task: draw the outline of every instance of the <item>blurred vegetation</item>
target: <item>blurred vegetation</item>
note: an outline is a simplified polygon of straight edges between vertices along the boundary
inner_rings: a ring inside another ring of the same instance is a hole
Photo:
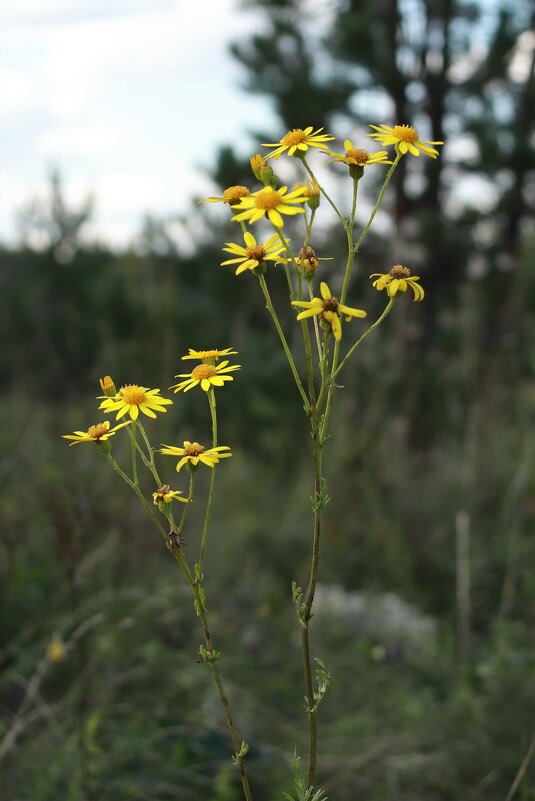
[[[535,801],[532,747],[535,715],[535,412],[535,240],[533,233],[533,57],[526,34],[533,20],[533,2],[495,4],[449,0],[337,2],[322,16],[314,2],[250,0],[240,8],[257,13],[259,34],[234,48],[252,90],[271,96],[281,128],[257,131],[259,141],[276,141],[287,128],[324,124],[344,138],[371,122],[414,122],[429,139],[447,139],[443,159],[422,163],[410,158],[388,200],[395,228],[383,217],[365,249],[350,294],[374,316],[383,305],[366,276],[400,261],[419,269],[427,295],[421,307],[405,301],[360,354],[336,399],[337,430],[327,452],[330,494],[313,645],[335,678],[320,711],[321,781],[332,801]],[[149,218],[133,248],[120,255],[84,236],[92,201],[69,209],[55,173],[48,201],[34,202],[20,212],[21,247],[1,249],[0,288],[2,295],[0,516],[0,800],[8,801],[237,801],[241,797],[218,704],[207,669],[196,663],[199,636],[188,593],[169,555],[137,505],[91,447],[68,449],[58,435],[94,423],[99,376],[167,388],[187,347],[237,347],[243,371],[218,397],[221,438],[236,454],[221,468],[207,574],[211,618],[242,736],[249,741],[255,801],[273,801],[290,788],[293,748],[304,753],[302,679],[289,585],[304,576],[308,557],[310,474],[301,408],[254,281],[219,268],[222,244],[237,234],[217,208],[194,207],[181,225],[191,233],[185,249],[169,221]],[[208,410],[193,392],[181,398],[157,426],[162,443],[209,436]],[[217,187],[251,182],[249,166],[227,145],[211,169]],[[315,244],[335,285],[340,247],[326,219]],[[275,304],[286,308],[285,278],[275,269],[268,275]],[[54,637],[66,644],[65,657],[54,662],[45,654]],[[290,312],[284,320],[289,335],[299,337]],[[191,533],[203,512],[193,508]],[[381,120],[372,110],[385,103]],[[376,191],[370,174],[368,196]]]

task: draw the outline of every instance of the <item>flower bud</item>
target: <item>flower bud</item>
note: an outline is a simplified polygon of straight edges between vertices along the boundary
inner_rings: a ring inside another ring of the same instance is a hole
[[[100,386],[102,390],[107,397],[115,397],[117,391],[114,383],[112,379],[108,374],[104,378],[100,379]]]
[[[308,199],[307,204],[311,210],[315,210],[319,207],[320,201],[320,188],[318,183],[315,178],[311,180],[307,180],[306,189],[305,193]]]

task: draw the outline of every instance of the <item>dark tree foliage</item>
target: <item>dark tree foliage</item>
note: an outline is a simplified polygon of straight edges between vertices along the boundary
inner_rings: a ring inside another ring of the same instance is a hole
[[[480,354],[485,353],[490,341],[498,359],[503,360],[502,342],[514,340],[520,353],[527,334],[521,322],[523,305],[521,265],[535,205],[533,135],[535,120],[534,52],[529,32],[535,20],[534,0],[490,4],[479,0],[343,0],[328,4],[294,0],[255,0],[241,3],[243,10],[254,10],[262,19],[263,29],[249,41],[235,44],[232,51],[246,71],[246,89],[269,97],[281,122],[277,139],[285,129],[313,124],[364,142],[369,123],[405,123],[415,125],[423,139],[447,142],[438,160],[403,158],[395,178],[391,209],[397,228],[390,244],[375,238],[384,268],[403,259],[425,277],[426,301],[413,318],[417,323],[414,358],[425,366],[427,353],[435,359],[463,346],[460,335],[440,326],[441,317],[448,309],[457,314],[463,285],[478,288],[472,303]],[[415,442],[427,440],[437,412],[442,418],[444,410],[435,401],[442,388],[415,375],[415,383],[422,387],[413,405]],[[474,364],[485,384],[485,359]]]

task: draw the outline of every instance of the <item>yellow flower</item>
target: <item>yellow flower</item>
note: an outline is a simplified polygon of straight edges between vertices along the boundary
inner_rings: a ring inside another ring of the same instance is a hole
[[[226,188],[221,197],[210,197],[207,199],[198,201],[202,203],[211,202],[222,202],[231,205],[236,204],[240,199],[249,195],[249,190],[246,186],[236,185]]]
[[[393,299],[400,294],[406,292],[409,287],[413,290],[414,300],[418,302],[424,299],[424,289],[417,283],[420,279],[419,276],[411,276],[410,269],[402,265],[395,265],[388,274],[372,274],[369,278],[376,278],[372,285],[379,291],[386,289],[389,296]]]
[[[97,443],[108,440],[112,436],[114,436],[117,430],[125,426],[129,425],[131,421],[124,422],[115,426],[110,429],[110,424],[108,420],[107,421],[90,426],[87,432],[81,431],[76,431],[72,434],[68,435],[62,435],[63,438],[74,440],[70,444],[70,446],[84,442],[93,442]]]
[[[220,459],[231,457],[232,455],[228,446],[220,446],[208,449],[196,442],[184,441],[182,448],[173,446],[165,445],[160,449],[160,453],[167,455],[182,457],[175,467],[178,473],[185,463],[192,468],[196,468],[200,462],[212,468],[218,463]]]
[[[63,641],[57,637],[54,637],[49,644],[47,648],[46,655],[48,660],[52,663],[56,663],[62,661],[66,653],[66,647]]]
[[[270,147],[274,147],[276,149],[267,154],[266,158],[274,158],[278,159],[286,150],[289,156],[303,156],[310,147],[315,147],[321,149],[327,149],[325,142],[333,140],[333,136],[326,134],[321,134],[322,128],[313,131],[313,127],[309,126],[303,130],[299,128],[293,129],[286,133],[278,143],[265,143],[261,146]]]
[[[218,387],[223,386],[224,382],[233,380],[233,377],[226,374],[232,371],[240,369],[240,365],[226,366],[230,363],[226,360],[217,365],[208,363],[203,363],[196,366],[189,374],[179,374],[174,377],[187,379],[171,387],[176,393],[182,390],[186,392],[200,384],[201,388],[207,392],[213,387]]]
[[[189,348],[188,351],[188,355],[182,356],[182,360],[186,360],[193,359],[201,361],[204,363],[212,364],[222,356],[231,355],[237,355],[237,352],[229,348],[222,350],[213,350],[199,351]]]
[[[113,398],[105,398],[99,408],[107,412],[117,412],[116,419],[120,419],[124,414],[129,413],[132,420],[137,420],[140,411],[148,417],[155,418],[156,416],[155,412],[166,412],[165,405],[172,404],[172,400],[164,398],[159,395],[161,389],[148,389],[144,387],[133,384],[131,385],[124,385]]]
[[[189,502],[187,498],[179,497],[182,495],[182,491],[171,491],[169,485],[163,485],[156,490],[156,491],[152,493],[153,501],[155,505],[164,504],[168,504],[175,500],[181,502],[187,503]]]
[[[322,321],[331,329],[334,336],[338,342],[341,338],[341,326],[340,313],[346,315],[346,321],[348,321],[353,317],[363,318],[367,316],[366,312],[362,310],[349,307],[344,304],[340,304],[336,298],[332,296],[328,286],[325,282],[321,282],[320,286],[321,298],[314,297],[311,301],[292,301],[292,305],[306,309],[299,313],[296,320],[300,320],[312,316],[319,316]]]
[[[222,262],[221,266],[232,264],[238,264],[235,275],[237,275],[248,269],[253,271],[258,267],[263,268],[265,261],[278,261],[280,254],[285,248],[276,233],[263,244],[258,245],[254,236],[248,232],[244,232],[244,239],[246,247],[233,243],[226,243],[227,247],[223,248],[223,250],[239,257]]]
[[[307,202],[307,198],[302,189],[295,190],[287,194],[288,186],[283,186],[276,190],[268,185],[260,190],[242,198],[239,205],[232,207],[237,213],[232,219],[236,221],[247,221],[254,223],[266,215],[275,227],[280,228],[284,225],[282,214],[291,215],[304,213],[304,209],[297,206],[296,204]]]
[[[394,145],[397,152],[403,155],[408,152],[417,157],[419,156],[421,151],[426,155],[432,158],[436,159],[439,155],[438,151],[430,146],[433,145],[442,145],[443,142],[424,141],[419,139],[418,133],[413,127],[406,125],[397,125],[393,127],[382,124],[380,126],[370,125],[376,132],[368,135],[383,145]]]
[[[371,154],[365,150],[360,148],[356,148],[350,140],[346,139],[344,143],[345,154],[344,155],[328,150],[326,154],[332,157],[330,160],[344,163],[349,166],[362,167],[362,168],[371,164],[384,164],[388,165],[393,163],[387,159],[388,155],[387,151],[381,151]]]

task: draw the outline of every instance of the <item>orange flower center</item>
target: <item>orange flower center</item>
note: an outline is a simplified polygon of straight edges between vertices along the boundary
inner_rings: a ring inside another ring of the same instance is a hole
[[[210,364],[200,364],[193,369],[191,373],[191,377],[196,380],[200,381],[204,379],[210,378],[217,375],[217,371],[216,367]]]
[[[184,450],[185,455],[189,456],[194,457],[198,456],[204,452],[205,447],[196,442],[185,445]]]
[[[170,490],[170,485],[163,485],[157,489],[155,494],[158,498],[163,500]]]
[[[126,404],[139,406],[141,404],[145,402],[147,396],[144,388],[137,385],[126,385],[120,389],[120,394],[121,398]]]
[[[323,312],[332,312],[338,315],[338,302],[336,298],[333,297],[323,300]]]
[[[418,134],[416,130],[410,126],[406,125],[396,125],[393,130],[393,136],[397,138],[398,140],[406,142],[411,143],[417,142],[419,138]]]
[[[395,265],[390,271],[389,275],[393,278],[408,278],[411,274],[411,270],[403,265]]]
[[[228,188],[224,190],[223,195],[223,202],[230,204],[235,203],[243,197],[245,197],[249,194],[249,190],[245,187],[240,185],[236,185]]]
[[[109,429],[109,423],[105,422],[91,426],[90,427],[87,432],[88,436],[92,439],[96,440],[100,439],[103,435],[107,433]]]
[[[260,262],[264,259],[265,255],[265,250],[263,246],[256,246],[247,249],[246,251],[247,259],[255,260]]]
[[[274,209],[283,203],[283,199],[280,193],[270,187],[267,187],[259,192],[255,199],[255,204],[258,209],[267,210]]]
[[[365,165],[369,161],[370,157],[369,153],[363,149],[357,148],[351,148],[345,152],[346,158],[353,160],[360,166]]]
[[[282,144],[288,147],[292,147],[305,142],[308,137],[302,129],[293,129],[286,134],[285,134],[281,141]]]

